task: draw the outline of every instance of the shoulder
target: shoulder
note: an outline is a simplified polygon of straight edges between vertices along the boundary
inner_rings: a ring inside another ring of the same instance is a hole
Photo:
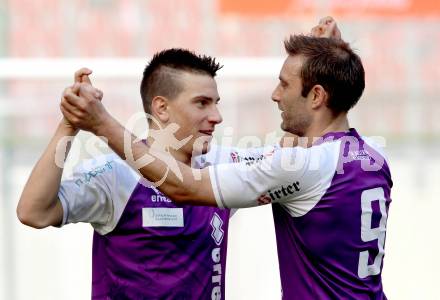
[[[134,170],[122,159],[114,153],[102,155],[87,159],[84,159],[74,167],[72,174],[66,176],[63,181],[69,181],[74,180],[77,186],[80,187],[83,185],[90,185],[96,183],[117,183],[119,186],[124,184],[128,186],[132,186],[139,181],[140,175]],[[116,189],[119,187],[108,186],[109,189]]]
[[[386,151],[385,150],[386,142],[384,137],[376,136],[369,137],[361,136],[362,140],[371,148],[379,154],[384,158],[387,159]]]
[[[308,148],[299,146],[293,147],[274,147],[272,151],[264,154],[266,158],[272,158],[274,164],[278,165],[282,169],[289,170],[293,168],[295,170],[314,171],[330,168],[334,167],[336,165],[341,153],[341,142],[337,140],[320,144],[318,144]]]

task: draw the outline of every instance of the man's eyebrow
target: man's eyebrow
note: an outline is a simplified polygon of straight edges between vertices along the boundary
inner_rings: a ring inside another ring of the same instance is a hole
[[[213,102],[217,102],[216,103],[220,101],[220,98],[215,99],[208,96],[200,95],[196,96],[192,99],[197,100],[205,100]]]

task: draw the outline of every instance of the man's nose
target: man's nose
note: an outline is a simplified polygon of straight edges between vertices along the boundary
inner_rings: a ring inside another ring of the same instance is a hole
[[[278,86],[272,93],[271,97],[272,101],[276,102],[280,102],[280,97],[278,91]]]
[[[211,123],[218,124],[222,122],[223,120],[223,119],[219,111],[217,106],[214,106],[212,110],[209,115],[208,119]]]

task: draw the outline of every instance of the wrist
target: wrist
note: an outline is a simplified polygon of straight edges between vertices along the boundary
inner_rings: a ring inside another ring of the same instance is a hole
[[[106,137],[110,128],[113,127],[116,121],[110,114],[106,114],[105,116],[101,118],[100,122],[95,125],[92,129],[91,132],[95,135],[99,137],[101,136]]]
[[[79,131],[79,130],[73,127],[66,118],[63,117],[58,126],[57,131],[61,131],[62,134],[68,136],[76,136]]]

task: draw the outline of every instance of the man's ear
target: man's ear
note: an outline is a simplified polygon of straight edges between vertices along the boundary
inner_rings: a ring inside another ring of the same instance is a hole
[[[314,86],[313,86],[309,93],[309,98],[310,96],[312,105],[312,109],[318,109],[322,106],[327,106],[328,94],[326,90],[320,85],[316,85]]]
[[[152,100],[151,107],[151,111],[153,116],[155,116],[163,123],[167,123],[169,120],[168,104],[168,100],[166,97],[160,96],[155,96]]]

